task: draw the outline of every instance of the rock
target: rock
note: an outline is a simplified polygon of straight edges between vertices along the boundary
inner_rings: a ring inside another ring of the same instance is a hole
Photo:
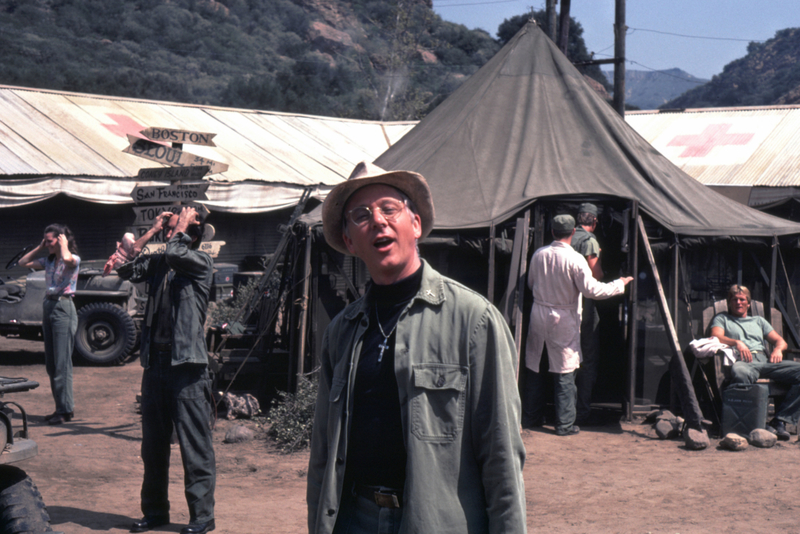
[[[660,414],[656,416],[656,420],[662,420],[675,421],[676,417],[671,411],[667,410],[663,410]]]
[[[243,425],[235,425],[228,430],[223,441],[226,443],[239,443],[249,441],[254,439],[255,435],[254,431]]]
[[[745,450],[749,446],[746,438],[734,433],[728,433],[720,442],[720,446],[729,450],[736,451]]]
[[[674,422],[667,420],[659,420],[655,425],[655,429],[656,433],[660,439],[669,439],[673,438],[677,436],[679,431]]]
[[[698,430],[690,428],[687,428],[684,433],[684,440],[686,448],[690,450],[702,450],[706,448],[711,444],[706,430]]]
[[[748,441],[752,446],[763,448],[771,448],[777,443],[777,436],[771,432],[770,432],[765,429],[754,429],[749,435]]]
[[[651,411],[646,414],[643,422],[647,424],[650,424],[655,423],[657,417],[661,414],[661,410],[656,409],[658,410],[653,410]]]

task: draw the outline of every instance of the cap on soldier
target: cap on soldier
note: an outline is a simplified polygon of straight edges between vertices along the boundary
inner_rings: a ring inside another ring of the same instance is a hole
[[[552,227],[553,231],[559,234],[565,234],[572,231],[575,227],[575,219],[571,215],[563,214],[554,217],[552,221]]]
[[[578,209],[578,214],[583,213],[588,213],[597,217],[598,213],[598,209],[597,206],[591,203],[582,203]]]

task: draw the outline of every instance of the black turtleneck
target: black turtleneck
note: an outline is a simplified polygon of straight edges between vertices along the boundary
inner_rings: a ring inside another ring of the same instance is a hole
[[[353,409],[347,458],[347,479],[359,484],[400,489],[404,488],[406,456],[402,426],[397,380],[394,372],[396,331],[395,327],[403,310],[418,291],[421,284],[423,266],[413,274],[397,283],[386,285],[372,284],[366,297],[369,308],[369,326],[365,332],[356,374],[353,397]],[[390,336],[382,357],[380,346],[386,341],[385,335]]]

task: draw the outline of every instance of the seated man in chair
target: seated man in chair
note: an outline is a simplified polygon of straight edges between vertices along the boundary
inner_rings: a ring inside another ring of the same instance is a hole
[[[720,313],[712,319],[710,335],[718,338],[720,342],[738,350],[739,357],[731,369],[731,384],[753,384],[760,378],[767,378],[789,385],[790,389],[784,401],[776,411],[776,416],[770,423],[780,440],[789,440],[790,436],[785,427],[786,423],[797,424],[800,413],[800,362],[790,361],[783,361],[783,352],[787,347],[785,340],[775,331],[767,320],[759,316],[748,316],[751,300],[750,292],[745,286],[733,285],[728,292],[728,313]],[[767,356],[765,340],[772,346],[772,352]]]

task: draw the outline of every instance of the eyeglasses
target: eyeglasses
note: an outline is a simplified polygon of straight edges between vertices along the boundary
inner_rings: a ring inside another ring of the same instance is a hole
[[[375,213],[379,212],[386,221],[395,221],[406,206],[406,202],[394,199],[387,199],[382,201],[374,209],[367,206],[359,206],[347,212],[348,219],[356,226],[363,226],[369,223]]]

